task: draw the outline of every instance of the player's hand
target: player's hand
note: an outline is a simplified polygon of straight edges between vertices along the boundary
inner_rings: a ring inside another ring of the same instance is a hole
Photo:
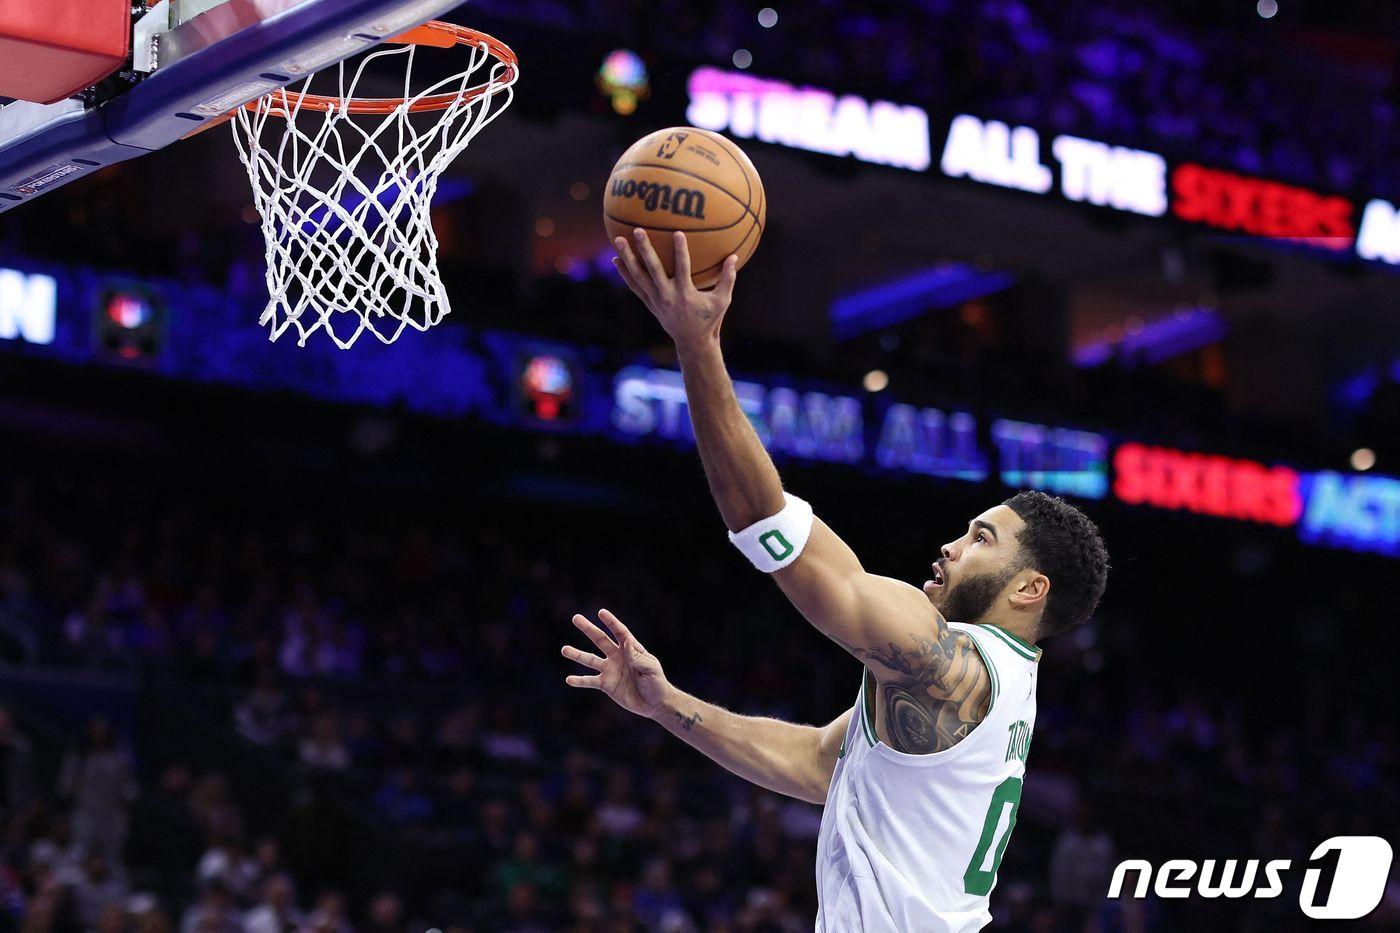
[[[651,718],[659,711],[670,687],[658,659],[643,648],[634,635],[608,610],[601,609],[598,616],[615,634],[617,641],[581,614],[574,614],[572,623],[591,640],[601,656],[585,652],[567,644],[560,650],[564,657],[597,672],[593,675],[570,675],[565,679],[569,686],[601,690],[627,711]]]
[[[644,230],[640,228],[633,231],[633,243],[629,244],[626,238],[618,237],[613,241],[618,254],[613,262],[627,285],[646,305],[679,348],[718,339],[721,323],[730,304],[738,266],[737,256],[731,255],[724,262],[719,280],[713,289],[701,290],[694,286],[691,276],[691,262],[684,232],[674,232],[675,276],[667,275],[657,254]]]

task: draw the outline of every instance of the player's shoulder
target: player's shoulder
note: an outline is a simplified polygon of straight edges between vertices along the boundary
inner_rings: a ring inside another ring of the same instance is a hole
[[[990,654],[997,658],[1004,657],[1022,662],[1035,663],[1039,661],[1043,653],[1041,648],[1031,644],[1007,629],[990,624],[948,622],[948,627],[952,630],[962,633],[976,644],[983,655]]]
[[[991,683],[991,696],[987,712],[988,717],[998,707],[997,698],[1009,692],[1012,696],[1033,698],[1040,650],[997,626],[971,623],[948,623],[950,631],[957,632],[956,638],[967,639],[975,649],[976,656],[986,670]]]

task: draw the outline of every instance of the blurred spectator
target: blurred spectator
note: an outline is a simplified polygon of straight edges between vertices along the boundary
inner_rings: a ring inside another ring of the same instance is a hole
[[[284,874],[275,874],[262,883],[258,901],[244,916],[244,933],[291,933],[300,927],[303,919],[295,904],[295,889],[291,876]]]
[[[282,872],[283,866],[281,847],[277,839],[272,836],[263,836],[257,840],[254,847],[252,876],[256,884],[261,885],[265,880]]]
[[[556,867],[541,860],[539,838],[529,831],[523,831],[516,834],[510,856],[498,862],[494,878],[496,885],[504,892],[508,892],[520,885],[528,886],[533,894],[537,893],[547,897],[562,895],[564,887],[564,874]]]
[[[315,909],[307,915],[301,929],[307,933],[354,933],[353,926],[348,922],[344,897],[337,891],[325,891],[318,897]]]
[[[101,855],[91,854],[83,860],[82,873],[72,888],[76,916],[86,926],[94,926],[109,907],[121,907],[129,893],[128,885],[120,872],[115,870]],[[113,922],[109,916],[108,923]]]
[[[260,745],[272,745],[282,740],[289,726],[286,698],[282,690],[269,678],[261,678],[247,697],[235,707],[234,716],[237,729],[248,740]]]
[[[653,860],[646,865],[641,884],[638,888],[634,900],[634,909],[636,918],[649,929],[661,929],[676,930],[693,927],[683,908],[682,898],[673,883],[671,865],[668,859],[661,858]]]
[[[241,839],[234,836],[224,836],[201,857],[196,869],[196,875],[201,886],[217,880],[237,899],[242,899],[252,892],[259,879],[259,864],[254,858],[245,853]]]
[[[528,883],[520,882],[512,886],[506,893],[504,904],[488,914],[486,928],[506,933],[545,933],[551,929],[538,904],[537,892]]]
[[[641,825],[643,817],[635,802],[632,786],[632,776],[626,768],[614,767],[609,771],[605,800],[597,807],[597,819],[604,832],[614,836],[629,836]]]
[[[64,761],[60,781],[60,793],[73,803],[73,830],[76,842],[84,853],[100,856],[110,864],[121,860],[128,832],[128,808],[138,792],[129,758],[117,745],[109,723],[103,717],[95,717],[88,723],[85,746],[68,754]]]
[[[32,745],[28,737],[16,728],[11,711],[7,706],[0,706],[0,820],[24,809],[34,798],[36,783]]]
[[[123,903],[117,902],[111,902],[103,906],[92,928],[97,933],[128,933],[132,928],[131,919]]]
[[[50,820],[46,830],[33,839],[29,847],[29,861],[31,865],[42,869],[50,876],[65,884],[71,883],[81,876],[84,850],[74,837],[72,819],[65,813],[57,813]]]
[[[155,898],[148,895],[144,895],[133,899],[130,907],[130,914],[134,920],[134,933],[172,933],[174,926],[169,916],[161,910]]]
[[[1054,843],[1049,872],[1049,888],[1051,899],[1063,908],[1068,922],[1075,929],[1083,929],[1087,920],[1103,901],[1116,863],[1114,846],[1111,839],[1098,823],[1091,805],[1082,801],[1076,808],[1073,825],[1063,830]]]
[[[412,768],[401,768],[392,774],[374,798],[374,804],[387,819],[396,824],[413,824],[427,822],[433,815],[433,805],[428,795],[420,789],[417,775]]]
[[[772,651],[810,634],[787,626],[779,596],[736,579],[735,592],[754,605],[731,624],[711,610],[720,556],[657,549],[619,512],[609,548],[592,545],[597,516],[589,510],[511,502],[508,511],[473,514],[472,536],[410,532],[398,516],[353,519],[309,509],[333,535],[277,514],[236,527],[198,499],[143,510],[138,532],[93,521],[103,511],[66,488],[40,550],[14,552],[41,622],[96,603],[115,619],[149,619],[153,598],[173,623],[169,639],[125,642],[122,654],[150,707],[179,706],[178,715],[153,716],[138,738],[140,774],[101,721],[79,728],[22,707],[27,737],[0,706],[0,772],[64,773],[62,782],[34,782],[27,807],[0,810],[0,927],[170,933],[169,909],[183,932],[332,933],[444,930],[809,930],[816,908],[811,874],[820,809],[748,787],[658,731],[564,692],[553,659],[568,611],[615,591],[646,607],[659,651],[682,679],[734,708],[831,712],[848,703],[854,668],[836,652]],[[1162,599],[1132,600],[1134,625],[1095,628],[1101,667],[1091,668],[1074,643],[1047,650],[1031,779],[993,903],[996,929],[1293,929],[1297,895],[1259,903],[1257,912],[1186,926],[1158,902],[1102,904],[1118,838],[1145,852],[1177,852],[1184,839],[1223,852],[1250,850],[1300,860],[1327,834],[1392,832],[1400,755],[1387,707],[1306,686],[1318,649],[1300,650],[1284,619],[1276,633],[1311,704],[1309,717],[1277,717],[1274,703],[1228,684],[1120,664],[1175,610]],[[336,665],[314,665],[292,682],[276,663],[284,639],[299,638],[288,619],[362,620],[367,644],[393,646],[394,663],[367,649],[357,676]],[[48,677],[81,681],[73,709],[102,682],[58,633],[43,645]],[[412,537],[432,554],[433,573],[399,572],[383,542]],[[147,663],[176,656],[214,632],[201,667]],[[437,681],[422,656],[446,645],[460,662]],[[128,848],[90,827],[131,824]],[[449,566],[475,569],[469,603]],[[111,510],[121,497],[93,478],[93,494]],[[1349,587],[1339,587],[1336,619],[1348,610]],[[1076,790],[1097,806],[1071,812]],[[541,539],[532,530],[547,520],[557,533]],[[84,558],[122,551],[126,562]],[[0,520],[0,556],[11,527]],[[296,895],[323,890],[314,905]]]
[[[359,933],[402,933],[405,922],[403,904],[398,896],[390,892],[381,892],[370,901],[367,923],[361,927]]]
[[[341,736],[338,717],[334,713],[326,712],[320,714],[315,718],[311,732],[299,745],[299,756],[304,765],[317,769],[339,771],[347,769],[351,763],[350,755]]]
[[[201,898],[186,910],[180,924],[180,933],[242,933],[242,919],[235,905],[233,895],[220,879],[214,878],[203,885]]]

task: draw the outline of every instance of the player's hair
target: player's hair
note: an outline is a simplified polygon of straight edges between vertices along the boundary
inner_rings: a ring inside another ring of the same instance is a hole
[[[1096,608],[1105,589],[1109,565],[1108,554],[1097,527],[1081,510],[1062,499],[1039,491],[1029,490],[1019,493],[1003,502],[1026,523],[1018,536],[1024,564],[1046,575],[1051,581],[1050,593],[1039,626],[1039,636],[1058,634],[1085,622]]]

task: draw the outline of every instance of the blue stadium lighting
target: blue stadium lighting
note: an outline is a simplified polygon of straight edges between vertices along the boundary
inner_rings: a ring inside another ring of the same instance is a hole
[[[802,392],[786,386],[773,386],[746,380],[735,380],[734,387],[740,405],[769,451],[803,459],[839,463],[859,463],[865,455],[863,408],[858,397],[813,391]],[[690,446],[694,440],[683,381],[680,372],[633,365],[620,370],[614,378],[614,404],[610,423],[621,433],[635,437],[655,436]]]
[[[999,453],[1000,477],[1003,484],[1011,488],[1031,488],[1094,499],[1103,499],[1108,491],[1109,440],[1105,434],[1004,419],[992,423],[990,436]]]
[[[1383,374],[1388,372],[1389,381],[1400,382],[1400,356],[1387,365],[1369,367],[1340,381],[1334,391],[1334,398],[1341,407],[1349,411],[1358,411],[1366,405],[1383,381]]]
[[[1346,378],[1338,384],[1335,394],[1338,403],[1348,410],[1360,410],[1370,399],[1380,383],[1378,373],[1373,369],[1369,369]]]
[[[960,411],[947,412],[932,408],[918,409],[909,404],[894,403],[886,411],[880,429],[875,455],[875,462],[883,468],[970,482],[983,482],[990,476],[987,454],[979,448],[976,416]]]
[[[1015,281],[1015,276],[1004,272],[982,272],[966,263],[946,263],[839,298],[830,307],[829,314],[833,335],[842,340],[895,325],[919,317],[928,310],[952,307],[1009,288]]]
[[[1076,348],[1073,355],[1074,364],[1081,368],[1095,367],[1107,362],[1117,353],[1125,362],[1153,364],[1218,342],[1227,334],[1225,321],[1213,309],[1198,308],[1180,312],[1146,323],[1136,330],[1125,332],[1120,337],[1097,340]]]
[[[54,276],[0,268],[0,340],[15,340],[42,345],[53,344],[56,326],[58,283]]]
[[[1307,507],[1298,528],[1299,539],[1306,543],[1400,556],[1400,478],[1380,475],[1359,475],[1322,471],[1302,476]]]

